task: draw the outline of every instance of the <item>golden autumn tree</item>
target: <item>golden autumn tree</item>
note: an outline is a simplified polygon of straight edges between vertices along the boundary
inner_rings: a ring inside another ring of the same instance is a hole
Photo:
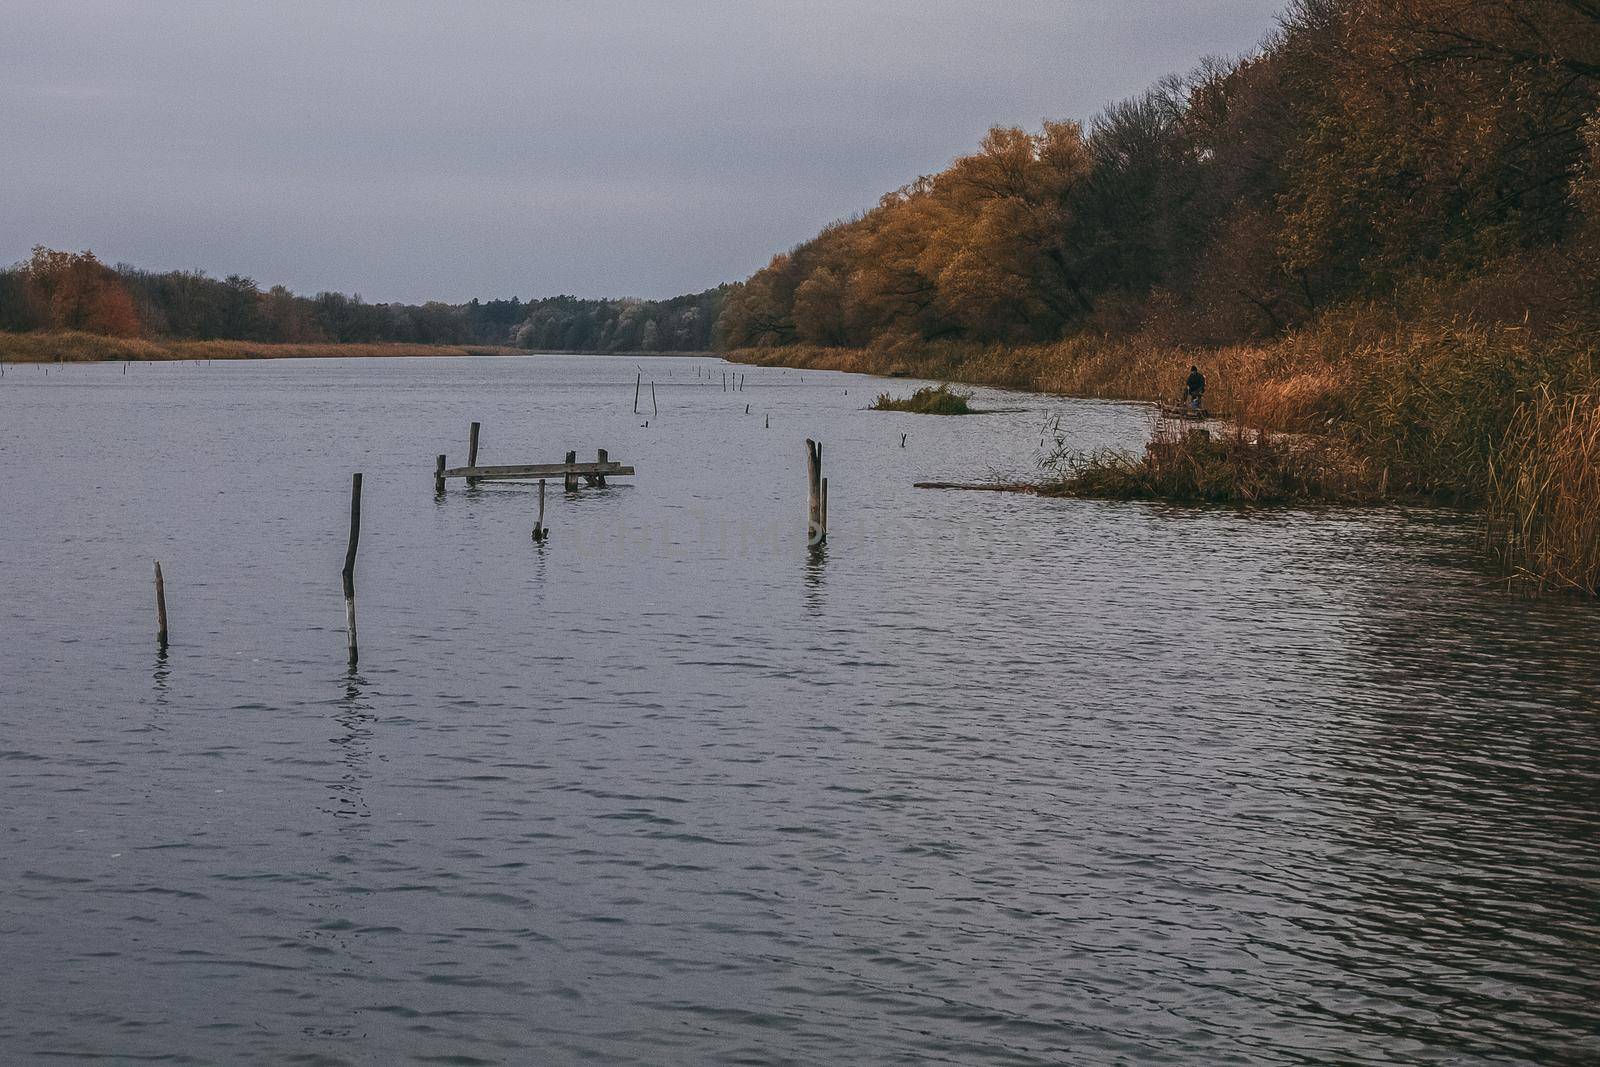
[[[938,298],[938,284],[923,259],[933,232],[945,223],[945,207],[932,196],[930,178],[921,180],[884,196],[877,207],[856,224],[853,265],[848,278],[847,302],[854,321],[872,338],[891,336],[918,339],[937,336],[941,333],[935,306]]]
[[[99,262],[92,252],[69,253],[36,246],[26,267],[29,299],[39,313],[40,318],[58,330],[75,330],[117,336],[137,336],[140,332],[139,318],[132,297],[116,272]]]
[[[942,206],[922,258],[922,270],[937,281],[942,310],[967,331],[980,336],[1046,337],[1058,333],[1061,325],[1091,310],[1069,238],[1074,194],[1090,173],[1090,158],[1080,125],[1072,122],[1047,122],[1039,135],[1008,127],[992,128],[977,153],[961,158],[933,180],[931,197]]]

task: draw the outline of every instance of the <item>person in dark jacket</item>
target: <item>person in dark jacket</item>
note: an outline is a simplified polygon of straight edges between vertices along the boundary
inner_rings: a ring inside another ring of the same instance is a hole
[[[1192,365],[1185,383],[1184,398],[1191,410],[1197,411],[1202,408],[1204,395],[1206,387],[1206,379],[1196,366]]]

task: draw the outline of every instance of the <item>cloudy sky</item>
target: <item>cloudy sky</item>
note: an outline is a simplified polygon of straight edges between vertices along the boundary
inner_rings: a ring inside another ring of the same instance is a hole
[[[108,261],[249,275],[305,293],[334,288],[378,301],[551,294],[668,296],[740,278],[831,220],[871,206],[879,195],[972,149],[988,126],[1084,117],[1205,56],[1247,52],[1270,28],[1283,0],[312,0],[305,2],[0,0],[0,263],[23,259],[32,245],[93,250]]]

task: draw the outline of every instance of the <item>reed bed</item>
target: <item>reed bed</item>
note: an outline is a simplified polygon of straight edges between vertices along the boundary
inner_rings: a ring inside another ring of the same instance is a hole
[[[1487,537],[1489,548],[1514,583],[1537,590],[1552,589],[1578,591],[1592,596],[1600,591],[1600,389],[1600,385],[1565,396],[1547,388],[1518,411],[1492,464],[1487,507]]]
[[[1298,504],[1315,502],[1366,503],[1381,496],[1363,462],[1331,439],[1293,437],[1235,428],[1221,435],[1163,420],[1142,455],[1112,450],[1093,453],[1067,466],[1060,480],[1040,487],[1041,495],[1244,505]]]

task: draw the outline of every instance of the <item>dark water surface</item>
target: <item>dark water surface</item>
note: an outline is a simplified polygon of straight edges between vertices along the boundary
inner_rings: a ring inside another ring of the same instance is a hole
[[[1600,637],[1590,605],[1508,599],[1476,570],[1470,522],[1406,511],[1251,514],[912,490],[913,481],[1027,474],[1049,417],[1083,447],[1140,442],[1148,416],[1131,406],[980,393],[1009,413],[949,420],[862,410],[883,384],[855,376],[749,369],[744,393],[722,393],[717,360],[647,359],[662,413],[645,429],[631,411],[635,360],[536,358],[6,368],[0,393],[0,1063],[85,1059],[195,1063],[1571,1063],[1600,1061]],[[547,461],[604,447],[640,472],[630,483],[550,499],[548,545],[532,544],[533,494],[525,484],[432,492],[433,455],[462,461],[468,421],[483,420],[483,462]],[[365,472],[365,524],[357,575],[363,660],[346,671],[340,583],[350,474]],[[804,545],[804,437],[825,441],[832,535],[816,557]],[[164,658],[155,649],[151,559],[166,569],[174,643]]]

